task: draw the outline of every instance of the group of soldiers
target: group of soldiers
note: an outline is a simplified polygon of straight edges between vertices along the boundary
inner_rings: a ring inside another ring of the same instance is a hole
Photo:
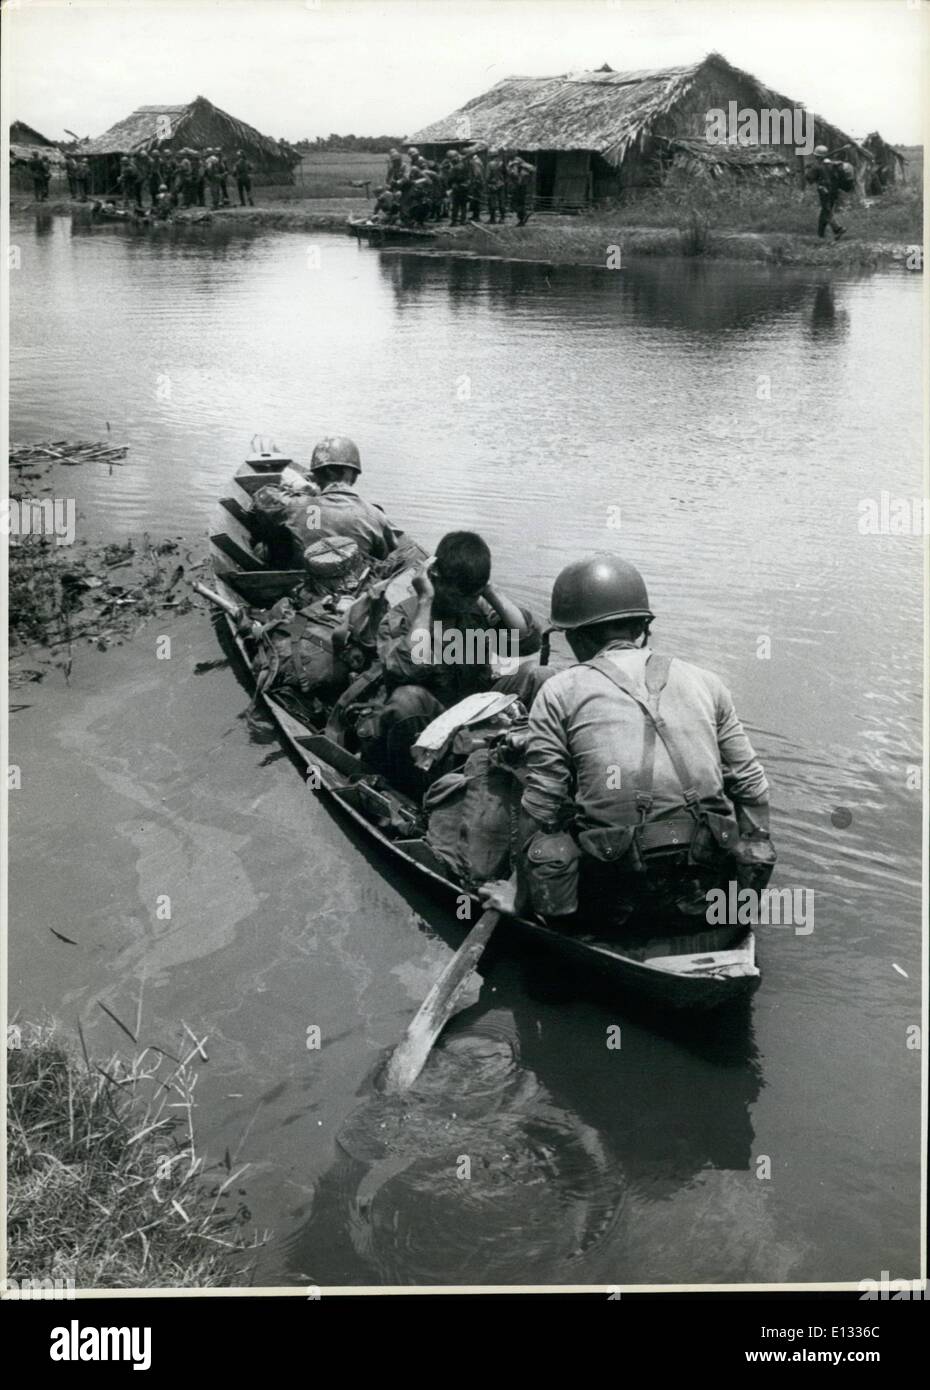
[[[428,221],[438,222],[448,217],[452,226],[481,221],[482,208],[487,209],[489,223],[504,222],[508,211],[513,212],[519,225],[524,225],[531,211],[531,192],[535,167],[518,154],[507,155],[503,150],[474,143],[460,150],[449,149],[441,161],[427,160],[415,146],[409,149],[409,164],[398,149],[391,149],[388,160],[385,185],[376,188],[373,221],[421,227]]]
[[[512,879],[486,883],[481,893],[488,905],[509,913],[527,905],[571,930],[592,918],[623,929],[646,890],[652,909],[680,926],[703,915],[708,884],[729,873],[743,885],[764,887],[776,858],[769,836],[769,785],[722,680],[709,670],[653,653],[648,641],[654,616],[644,581],[635,567],[613,553],[591,556],[564,567],[553,587],[550,623],[565,634],[576,664],[557,671],[548,665],[541,626],[529,610],[512,599],[492,577],[492,553],[481,535],[462,530],[445,534],[432,556],[412,563],[409,594],[376,611],[375,629],[365,639],[375,652],[374,677],[353,730],[365,761],[394,786],[416,797],[429,793],[430,779],[413,746],[437,717],[477,691],[516,695],[529,714],[523,757],[522,797]],[[288,504],[291,531],[299,546],[312,537],[305,559],[321,547],[352,543],[369,566],[385,565],[410,553],[411,541],[356,489],[362,465],[358,447],[346,437],[328,437],[314,448],[307,488]],[[447,638],[468,632],[509,635],[510,670],[447,649]],[[353,606],[344,638],[355,629]]]
[[[176,151],[165,148],[143,151],[121,158],[118,188],[126,207],[143,208],[145,193],[149,194],[152,210],[156,216],[167,219],[176,208],[206,207],[208,198],[213,209],[230,205],[229,182],[231,176],[235,176],[240,206],[254,206],[252,195],[252,165],[242,150],[237,150],[233,159],[229,161],[219,147],[192,148],[186,146]]]
[[[228,161],[220,147],[209,147],[199,150],[185,147],[176,151],[156,148],[121,157],[117,190],[107,190],[109,196],[118,191],[125,209],[137,214],[143,212],[147,193],[152,214],[166,220],[176,208],[206,207],[208,197],[213,208],[230,205],[229,182],[231,176],[235,178],[240,205],[254,206],[252,194],[252,164],[242,150],[237,150],[233,159]],[[87,200],[91,179],[91,172],[87,159],[68,155],[64,162],[70,197],[82,202]],[[51,170],[48,159],[35,156],[28,164],[34,180],[36,200],[46,199]]]

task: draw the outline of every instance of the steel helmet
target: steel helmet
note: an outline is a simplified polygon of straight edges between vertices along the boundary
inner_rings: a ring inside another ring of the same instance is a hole
[[[826,146],[822,145],[816,145],[813,151],[814,157],[826,157],[828,154],[828,150]]]
[[[330,466],[337,466],[353,468],[357,475],[361,473],[360,455],[356,444],[346,436],[329,436],[318,442],[313,451],[310,467],[311,473]]]
[[[631,564],[613,554],[601,553],[569,565],[560,572],[554,584],[551,602],[551,625],[558,629],[571,630],[607,620],[642,617],[654,619],[645,584],[638,570]]]

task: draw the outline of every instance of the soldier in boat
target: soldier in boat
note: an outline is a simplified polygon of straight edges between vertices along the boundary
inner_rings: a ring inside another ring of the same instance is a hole
[[[539,652],[542,637],[531,611],[518,605],[491,582],[491,551],[481,536],[467,530],[445,534],[435,552],[420,568],[412,583],[414,594],[386,612],[377,634],[377,651],[385,682],[382,700],[367,710],[355,727],[364,758],[398,788],[418,795],[424,790],[425,776],[414,764],[409,751],[421,732],[445,709],[476,692],[493,690],[517,695],[528,710],[540,686],[552,672],[519,660]],[[502,658],[506,674],[500,675],[490,659],[493,653]]]
[[[399,214],[400,199],[393,189],[379,186],[375,191],[375,202],[370,220],[382,223],[395,223]]]
[[[314,447],[310,467],[311,477],[320,492],[307,503],[306,497],[299,500],[289,528],[297,540],[302,555],[306,546],[327,536],[343,536],[355,542],[361,555],[374,560],[383,560],[406,541],[404,533],[392,525],[381,508],[361,497],[354,486],[362,470],[359,450],[353,441],[346,437],[335,436],[323,439]]]
[[[170,220],[172,212],[172,199],[169,191],[167,185],[161,184],[157,193],[154,206],[155,214],[158,219],[163,221]]]
[[[552,594],[552,626],[564,631],[577,662],[543,684],[529,716],[516,873],[509,882],[490,885],[484,893],[489,905],[510,912],[528,907],[570,930],[593,924],[608,932],[641,924],[655,935],[660,922],[677,935],[702,929],[707,889],[730,879],[758,890],[766,885],[776,857],[769,837],[769,785],[738,717],[730,693],[717,675],[688,662],[655,654],[647,644],[653,616],[644,582],[633,565],[606,553],[568,566],[558,576]]]

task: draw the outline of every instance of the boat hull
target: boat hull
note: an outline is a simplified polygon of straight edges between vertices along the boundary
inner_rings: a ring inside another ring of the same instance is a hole
[[[755,958],[755,942],[752,930],[708,931],[681,938],[659,938],[637,948],[587,934],[570,934],[536,918],[507,918],[511,932],[610,982],[613,988],[666,1010],[710,1011],[746,998],[759,986],[761,976]],[[263,693],[258,697],[313,789],[333,800],[365,834],[419,878],[458,903],[467,895],[473,907],[471,921],[483,910],[478,895],[454,880],[420,835],[388,834],[378,822],[387,808],[394,818],[415,815],[415,805],[399,793],[378,791],[368,786],[362,761],[301,720],[274,695]],[[216,591],[230,604],[268,606],[293,582],[293,572],[281,571],[278,584],[274,573],[261,570],[261,562],[253,552],[247,524],[247,501],[256,470],[245,464],[236,481],[245,480],[242,499],[225,499],[220,529],[211,537]],[[233,616],[223,618],[246,670],[253,675],[251,654]],[[256,585],[267,590],[256,600]],[[463,935],[469,928],[470,920],[463,920]]]

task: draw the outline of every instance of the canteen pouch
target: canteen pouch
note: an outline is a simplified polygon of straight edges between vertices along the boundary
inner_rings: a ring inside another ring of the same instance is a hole
[[[525,877],[533,910],[545,917],[567,916],[576,913],[578,904],[578,886],[580,849],[568,832],[537,833],[528,844],[525,854]]]
[[[644,866],[637,835],[637,827],[606,827],[584,830],[578,834],[578,844],[582,851],[600,862],[614,864],[632,872],[644,872]]]
[[[690,847],[689,862],[693,865],[711,868],[719,868],[733,857],[740,839],[738,824],[734,813],[720,814],[702,808],[697,813],[697,823]]]

